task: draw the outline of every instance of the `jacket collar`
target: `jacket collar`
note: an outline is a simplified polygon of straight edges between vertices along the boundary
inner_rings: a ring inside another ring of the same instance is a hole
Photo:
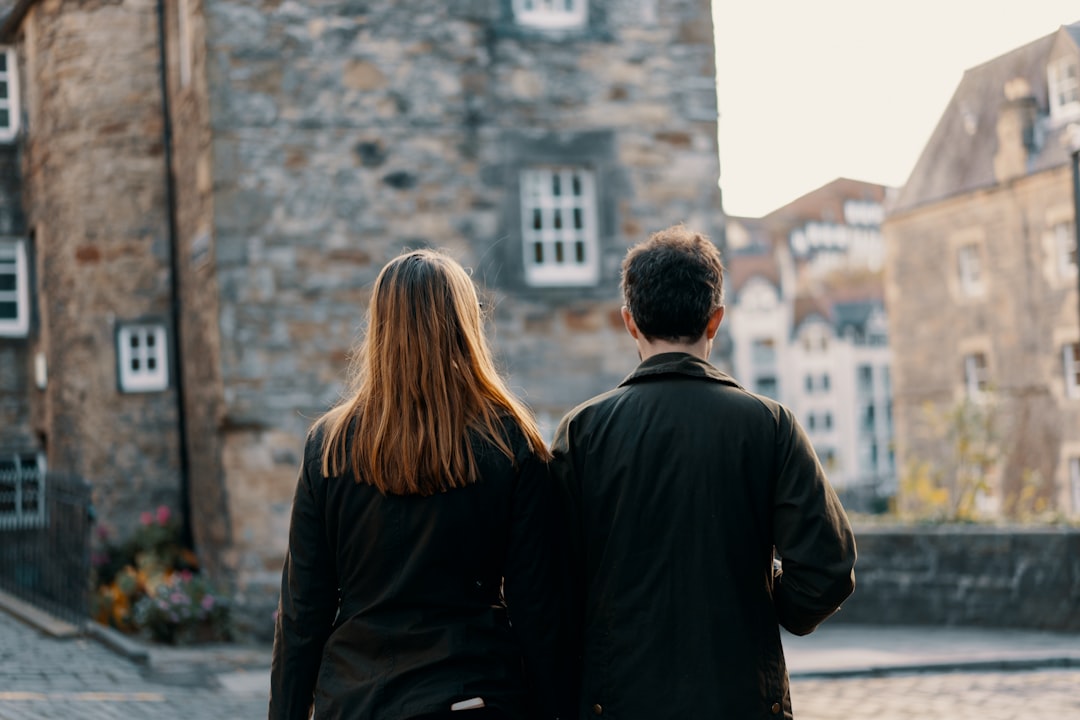
[[[620,383],[620,387],[656,377],[667,375],[680,375],[703,378],[735,387],[742,388],[734,379],[708,362],[690,354],[679,352],[670,352],[655,355],[645,360],[628,376]]]

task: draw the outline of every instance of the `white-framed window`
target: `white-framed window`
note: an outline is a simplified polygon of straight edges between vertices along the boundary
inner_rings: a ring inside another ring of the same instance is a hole
[[[0,240],[0,337],[25,337],[29,329],[29,277],[26,244],[24,240]]]
[[[514,17],[517,23],[522,25],[545,29],[561,29],[582,27],[586,24],[588,8],[586,0],[513,0]]]
[[[166,328],[163,324],[151,323],[133,323],[121,325],[117,332],[117,354],[119,366],[118,378],[121,392],[151,392],[165,390],[169,384]]]
[[[986,355],[980,351],[964,355],[964,377],[965,389],[968,397],[973,399],[981,397],[989,388],[989,371]]]
[[[1054,243],[1059,275],[1063,277],[1070,277],[1075,276],[1077,269],[1077,241],[1074,230],[1073,222],[1061,222],[1054,225],[1053,230],[1055,238]]]
[[[14,139],[18,133],[20,110],[19,106],[18,79],[16,68],[16,57],[12,48],[0,46],[0,141],[8,142]]]
[[[1074,514],[1080,515],[1080,456],[1069,457],[1069,483],[1071,491],[1072,509]]]
[[[758,337],[751,340],[751,359],[755,366],[771,366],[776,364],[776,343],[773,337]]]
[[[1067,398],[1080,398],[1080,343],[1073,343],[1064,345],[1062,350],[1064,377]]]
[[[593,173],[585,168],[561,166],[530,168],[521,172],[522,233],[526,282],[535,286],[578,286],[595,284],[599,278],[599,257],[595,184]]]
[[[33,452],[0,455],[0,530],[42,525],[45,520],[45,495],[46,489],[45,460],[42,454]]]
[[[1047,68],[1048,90],[1051,116],[1056,119],[1076,116],[1080,111],[1080,73],[1077,60],[1071,57],[1064,57],[1050,63]]]
[[[982,292],[982,273],[980,252],[978,244],[972,243],[960,246],[957,252],[957,262],[958,274],[961,288],[967,295],[975,295]]]
[[[763,375],[757,377],[755,381],[754,389],[757,394],[776,399],[778,399],[778,382],[776,377],[771,375]]]
[[[830,376],[827,372],[821,375],[820,385],[822,390],[828,392],[830,389],[831,382],[830,381]]]
[[[814,382],[812,374],[807,374],[804,379],[804,385],[806,394],[812,394],[814,389]]]

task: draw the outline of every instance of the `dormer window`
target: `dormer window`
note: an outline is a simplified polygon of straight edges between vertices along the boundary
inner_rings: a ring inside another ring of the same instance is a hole
[[[514,18],[518,24],[543,29],[566,29],[579,28],[585,25],[587,17],[587,0],[513,0]]]
[[[1047,68],[1049,99],[1051,116],[1055,119],[1073,118],[1080,115],[1080,68],[1077,59],[1072,57],[1064,57],[1050,63]]]

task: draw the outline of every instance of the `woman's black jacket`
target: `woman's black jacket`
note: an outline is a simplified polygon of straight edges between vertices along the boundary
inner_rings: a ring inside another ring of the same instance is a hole
[[[556,678],[559,603],[552,553],[551,488],[545,465],[530,452],[524,437],[515,426],[509,432],[515,456],[509,459],[488,441],[472,439],[480,476],[477,483],[429,496],[385,495],[350,476],[326,478],[321,471],[321,432],[309,434],[295,496],[273,648],[270,719],[306,719],[313,702],[315,719],[395,720],[449,709],[452,703],[478,697],[512,717],[556,717],[560,680]]]

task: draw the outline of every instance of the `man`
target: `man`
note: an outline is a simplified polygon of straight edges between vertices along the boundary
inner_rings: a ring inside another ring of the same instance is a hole
[[[736,719],[793,717],[778,624],[799,636],[810,632],[834,612],[854,588],[855,545],[850,526],[804,432],[788,408],[750,393],[706,361],[724,313],[720,252],[703,236],[679,225],[657,233],[629,251],[622,265],[623,321],[638,347],[641,365],[615,389],[586,402],[565,416],[555,435],[553,468],[567,522],[580,668],[579,716],[643,719],[680,718]],[[782,558],[782,571],[774,568],[774,553]]]

